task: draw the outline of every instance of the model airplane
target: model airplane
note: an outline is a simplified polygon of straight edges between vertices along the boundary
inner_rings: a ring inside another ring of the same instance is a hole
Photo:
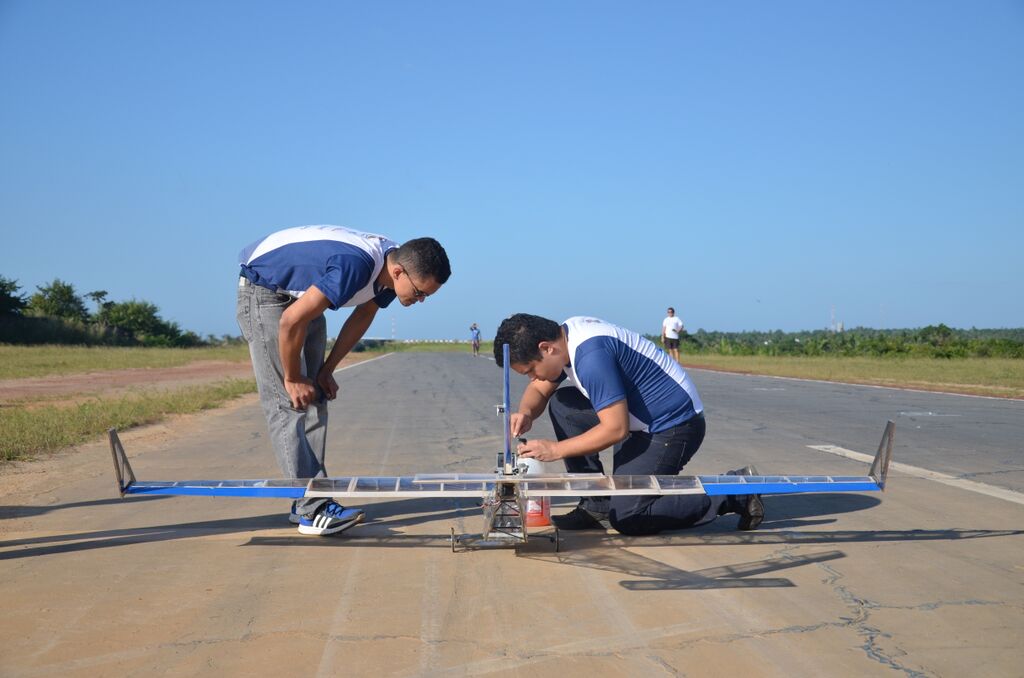
[[[513,546],[527,542],[526,503],[529,498],[628,495],[693,494],[730,495],[884,491],[892,453],[895,423],[887,422],[880,445],[867,476],[780,475],[762,476],[719,475],[685,476],[574,474],[534,474],[527,472],[527,465],[519,463],[510,432],[510,385],[508,348],[504,345],[504,398],[497,411],[504,416],[504,451],[498,455],[497,469],[490,473],[419,474],[411,476],[353,476],[300,479],[150,481],[137,481],[115,428],[108,431],[119,493],[122,497],[144,495],[185,495],[282,498],[324,497],[337,498],[384,498],[465,497],[482,498],[484,529],[479,535],[456,535],[452,527],[451,546]],[[544,535],[559,547],[558,532],[555,528],[554,535]]]

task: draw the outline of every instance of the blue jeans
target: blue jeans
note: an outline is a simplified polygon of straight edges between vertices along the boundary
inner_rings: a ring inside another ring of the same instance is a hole
[[[727,497],[701,495],[623,495],[608,497],[585,497],[581,502],[581,507],[596,513],[607,513],[612,527],[621,533],[629,535],[646,535],[668,530],[686,528],[710,522],[726,509]],[[657,433],[634,431],[614,449],[613,462],[615,475],[677,475],[700,447],[705,433],[705,421],[702,413],[680,425]],[[549,401],[548,411],[558,440],[580,435],[599,423],[599,419],[590,401],[576,387],[559,388]],[[564,458],[567,471],[571,473],[605,473],[598,453],[589,455]]]
[[[284,386],[284,371],[279,350],[279,325],[282,313],[296,299],[253,284],[244,278],[239,278],[237,318],[241,333],[248,343],[262,408],[267,419],[271,441],[279,467],[286,478],[327,477],[324,461],[328,413],[326,400],[322,398],[302,410],[295,409]],[[326,319],[321,315],[309,323],[301,358],[304,376],[315,379],[324,361],[326,346]],[[328,500],[324,498],[298,499],[295,510],[300,514],[312,514]]]

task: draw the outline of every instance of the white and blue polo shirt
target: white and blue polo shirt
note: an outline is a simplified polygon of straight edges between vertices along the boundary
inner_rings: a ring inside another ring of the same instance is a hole
[[[682,366],[648,340],[637,333],[595,318],[578,316],[567,319],[562,326],[566,333],[570,363],[564,370],[564,378],[571,378],[577,387],[591,402],[596,412],[625,398],[629,410],[630,430],[657,433],[682,424],[704,410],[696,387]]]
[[[251,244],[240,252],[241,275],[257,285],[298,298],[313,284],[329,299],[331,309],[360,305],[372,299],[382,308],[387,307],[396,296],[394,291],[377,285],[376,280],[390,251],[398,248],[398,244],[384,236],[356,231],[338,226],[318,225],[291,228],[276,232]]]

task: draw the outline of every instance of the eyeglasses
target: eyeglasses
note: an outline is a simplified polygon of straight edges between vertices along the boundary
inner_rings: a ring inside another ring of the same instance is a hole
[[[412,281],[412,279],[407,270],[403,269],[403,271],[408,279],[413,291],[415,298],[422,299],[426,299],[427,293],[420,290]]]

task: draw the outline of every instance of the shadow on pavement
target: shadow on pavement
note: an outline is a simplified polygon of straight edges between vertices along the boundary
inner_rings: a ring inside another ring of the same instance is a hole
[[[0,541],[0,560],[5,560],[38,556],[80,552],[95,549],[118,547],[135,544],[185,539],[236,532],[249,532],[269,529],[287,524],[280,513],[262,516],[165,525],[161,526],[128,528],[61,534],[56,534]]]
[[[343,546],[356,531],[345,532],[339,535],[321,538],[297,534],[293,525],[287,523],[285,513],[277,512],[266,515],[154,526],[38,536],[0,541],[0,561],[46,555],[65,554],[97,549],[208,536],[285,529],[290,536],[269,538],[269,542],[279,545],[308,546]],[[376,536],[370,538],[407,539],[399,529],[421,523],[449,520],[461,522],[467,516],[477,517],[481,510],[475,505],[453,509],[451,500],[426,499],[409,501],[386,502],[368,507],[373,516],[355,529],[361,532],[365,530]],[[409,547],[431,545],[449,548],[449,534],[425,538],[424,543],[406,543]],[[124,501],[118,498],[38,508],[50,510],[80,506],[91,506]],[[130,502],[159,500],[166,497],[135,497]],[[392,520],[381,519],[396,513],[399,506],[402,517]],[[39,513],[25,513],[22,518]],[[6,507],[31,509],[35,507]],[[355,543],[364,544],[358,538]]]
[[[776,495],[765,497],[766,515],[763,527],[774,529],[829,524],[835,522],[835,518],[824,518],[816,520],[805,519],[818,516],[827,516],[871,509],[882,503],[882,499],[876,496],[833,493],[822,494]]]
[[[792,581],[784,578],[751,578],[761,575],[814,563],[829,561],[845,557],[843,552],[836,550],[806,555],[792,555],[691,571],[683,570],[622,548],[590,548],[552,553],[519,553],[520,557],[547,562],[608,571],[646,578],[642,580],[625,580],[619,582],[620,586],[631,591],[676,590],[696,590],[730,588],[748,588],[793,587]]]
[[[768,518],[758,532],[735,532],[734,521],[724,518],[700,528],[644,537],[628,537],[609,532],[561,532],[562,553],[553,553],[542,529],[533,531],[540,537],[517,549],[518,556],[557,563],[607,569],[614,567],[625,573],[643,572],[657,582],[623,582],[623,586],[637,591],[653,588],[701,588],[709,577],[720,587],[725,579],[731,581],[755,574],[800,564],[799,557],[813,560],[819,556],[795,556],[740,565],[743,575],[725,577],[704,573],[669,576],[657,575],[659,564],[644,566],[635,554],[622,555],[621,548],[732,545],[831,545],[849,543],[952,541],[1008,536],[1024,534],[1024,530],[945,529],[941,530],[835,530],[807,531],[792,528],[808,526],[803,517],[861,510],[879,503],[873,496],[835,495],[768,497]],[[367,547],[404,548],[450,548],[450,528],[460,534],[480,530],[481,512],[476,500],[427,498],[366,503],[367,522],[337,536],[318,538],[300,535],[286,522],[281,512],[240,518],[39,536],[0,541],[0,561],[215,535],[272,531],[268,536],[253,535],[240,546]],[[57,510],[105,505],[125,501],[117,498],[39,507],[0,506],[0,516],[8,519],[38,515]],[[442,533],[409,535],[403,531],[411,526],[442,523]],[[788,585],[787,580],[751,580],[732,585],[764,586]],[[158,501],[164,497],[137,497],[132,502]]]
[[[123,498],[116,497],[104,499],[39,506],[26,505],[16,506],[0,506],[0,520],[6,520],[33,517],[60,510],[101,506],[126,502]],[[171,498],[167,496],[149,496],[130,499],[133,503],[137,501],[157,501]]]

